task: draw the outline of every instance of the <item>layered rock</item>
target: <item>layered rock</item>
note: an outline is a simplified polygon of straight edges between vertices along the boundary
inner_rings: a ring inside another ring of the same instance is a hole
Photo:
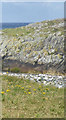
[[[62,71],[64,71],[63,68],[64,68],[63,63],[64,65],[64,23],[63,19],[56,19],[58,20],[46,21],[30,24],[28,25],[23,27],[12,29],[5,29],[1,32],[0,37],[2,33],[2,39],[0,39],[0,54],[2,57],[2,58],[6,59],[19,60],[26,63],[37,64],[41,65],[42,64],[47,64],[48,66],[48,63],[50,67],[54,66],[55,67],[57,66],[56,70],[58,69]]]

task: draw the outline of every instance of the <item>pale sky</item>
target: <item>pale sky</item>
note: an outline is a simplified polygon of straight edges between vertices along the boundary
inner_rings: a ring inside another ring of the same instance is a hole
[[[60,18],[64,18],[64,2],[2,2],[2,22],[22,22],[20,23],[25,22],[38,22],[46,20],[50,20]],[[16,1],[18,0],[14,0]]]

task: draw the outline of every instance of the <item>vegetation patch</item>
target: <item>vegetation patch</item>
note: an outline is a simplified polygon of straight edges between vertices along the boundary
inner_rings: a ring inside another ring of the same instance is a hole
[[[21,70],[17,67],[13,68],[10,70],[10,71],[14,73],[19,73],[20,71]]]
[[[24,80],[23,78],[20,78],[8,76],[2,76],[1,78],[0,76],[0,81],[2,78],[2,90],[0,94],[2,95],[2,100],[3,108],[2,110],[3,118],[63,118],[64,116],[64,90],[65,89],[61,88],[60,89],[53,86],[45,86],[44,84],[40,84],[36,82],[28,80]]]

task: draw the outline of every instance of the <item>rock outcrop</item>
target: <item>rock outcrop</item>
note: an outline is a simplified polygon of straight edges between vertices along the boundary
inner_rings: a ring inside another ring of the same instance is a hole
[[[53,66],[58,70],[62,72],[64,71],[64,20],[62,19],[56,19],[58,20],[46,21],[30,24],[26,26],[21,27],[13,29],[3,29],[1,33],[0,31],[0,54],[3,59],[7,59],[18,60],[25,63],[30,63],[34,65],[37,64],[41,65],[44,64],[48,65],[46,67],[52,68],[51,67]]]

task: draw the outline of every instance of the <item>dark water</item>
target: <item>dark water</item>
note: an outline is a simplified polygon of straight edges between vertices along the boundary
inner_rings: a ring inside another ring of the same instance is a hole
[[[0,23],[0,30],[3,29],[10,28],[14,28],[18,27],[25,26],[31,23]]]

